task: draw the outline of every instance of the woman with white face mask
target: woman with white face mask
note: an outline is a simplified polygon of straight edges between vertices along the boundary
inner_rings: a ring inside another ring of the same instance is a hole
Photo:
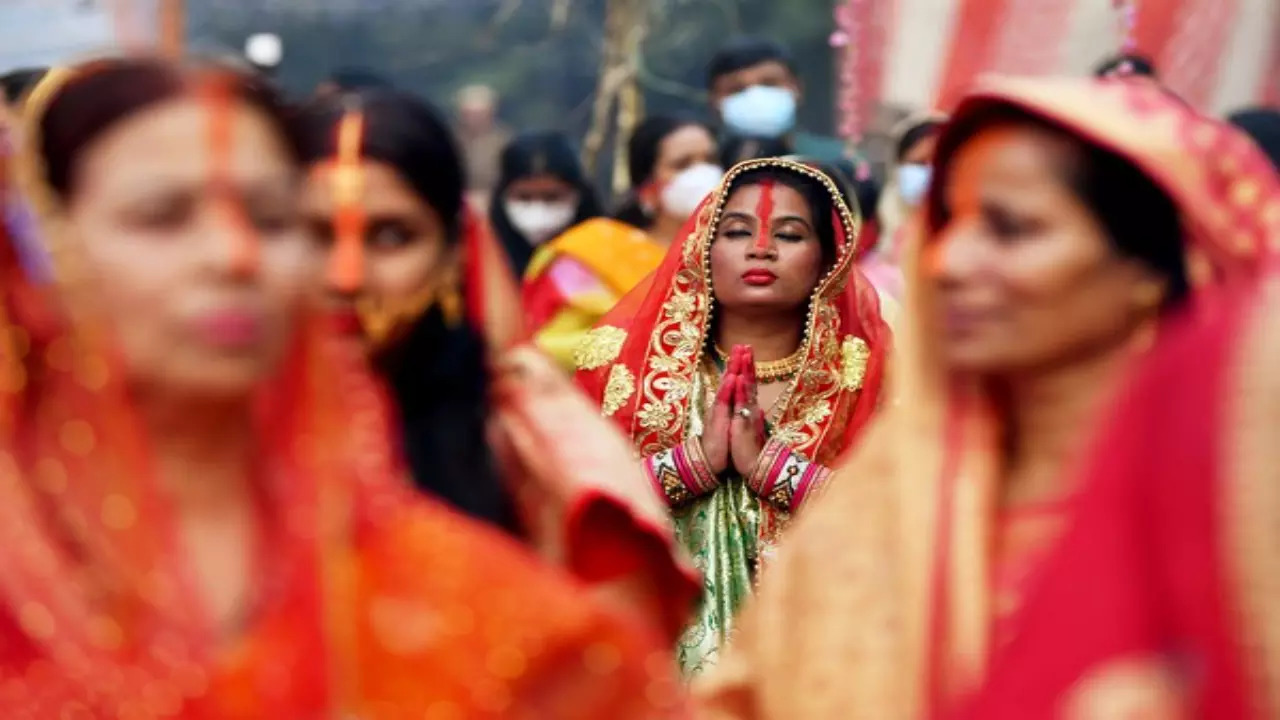
[[[946,120],[944,115],[930,112],[909,116],[895,128],[893,135],[896,139],[896,151],[890,177],[876,209],[880,224],[881,252],[885,253],[891,249],[894,238],[900,227],[926,194],[931,180],[933,154],[937,137]]]
[[[594,189],[587,181],[577,157],[567,138],[559,132],[534,132],[518,136],[504,149],[501,159],[501,173],[489,209],[490,222],[518,276],[523,274],[537,248],[571,227],[602,214]]]
[[[540,348],[552,355],[567,369],[574,368],[574,352],[589,329],[627,292],[657,267],[682,226],[705,197],[719,184],[723,174],[714,137],[707,127],[695,121],[666,116],[651,116],[638,126],[628,144],[628,166],[633,187],[615,218],[596,218],[577,225],[539,248],[524,273],[523,300],[527,324]]]

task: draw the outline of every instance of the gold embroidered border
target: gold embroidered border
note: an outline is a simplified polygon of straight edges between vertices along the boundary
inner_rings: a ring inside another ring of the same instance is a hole
[[[610,417],[616,413],[635,392],[635,383],[633,374],[625,365],[616,364],[610,369],[601,404],[602,412],[605,417]]]
[[[627,337],[626,331],[615,326],[605,325],[593,329],[586,334],[573,352],[573,360],[578,370],[594,370],[603,367],[616,360]]]

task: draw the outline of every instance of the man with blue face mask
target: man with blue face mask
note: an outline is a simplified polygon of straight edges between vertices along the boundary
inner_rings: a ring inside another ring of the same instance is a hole
[[[719,122],[725,135],[768,140],[782,139],[790,146],[790,153],[825,162],[835,161],[844,155],[844,143],[838,139],[806,133],[797,128],[798,107],[803,95],[791,55],[784,47],[772,41],[758,38],[739,38],[722,47],[708,65],[708,88],[712,114]]]

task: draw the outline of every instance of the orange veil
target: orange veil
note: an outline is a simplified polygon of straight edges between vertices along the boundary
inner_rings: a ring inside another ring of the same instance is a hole
[[[710,285],[709,248],[730,190],[740,174],[763,168],[802,175],[820,183],[831,196],[837,258],[832,269],[821,279],[812,296],[804,336],[803,365],[786,408],[779,418],[773,434],[805,457],[829,466],[852,442],[872,414],[879,400],[890,334],[881,317],[877,292],[856,268],[856,244],[861,218],[847,205],[837,185],[823,173],[803,163],[782,159],[761,159],[735,165],[687,223],[656,272],[632,290],[596,326],[578,353],[578,381],[627,435],[643,456],[680,444],[688,426],[693,380],[709,335],[713,303]]]
[[[82,704],[87,712],[142,703],[147,687],[164,688],[154,707],[176,707],[207,690],[218,650],[215,633],[183,570],[169,506],[152,470],[150,443],[111,341],[111,323],[95,311],[78,247],[62,226],[62,208],[43,180],[39,155],[39,120],[51,98],[75,73],[57,69],[36,88],[28,102],[28,123],[15,175],[40,220],[56,276],[52,284],[32,281],[7,237],[0,245],[0,286],[3,292],[4,384],[0,391],[0,462],[6,479],[0,488],[0,524],[6,556],[0,566],[0,669],[6,680],[21,679],[0,702],[9,708],[24,700],[37,716],[53,716]],[[288,579],[265,599],[264,615],[281,619],[292,613],[296,624],[281,622],[304,652],[315,652],[316,663],[300,663],[297,677],[278,709],[315,708],[329,704],[326,656],[317,642],[326,632],[325,605],[336,600],[330,588],[298,581],[330,572],[323,559],[378,512],[387,512],[404,502],[399,470],[385,441],[381,397],[355,361],[331,353],[315,323],[304,321],[279,372],[260,388],[256,418],[263,455],[273,462],[260,497],[266,517],[295,519],[266,528],[274,559],[271,570]],[[116,678],[123,669],[130,681],[92,683],[91,678]],[[314,536],[319,526],[334,529],[333,535]],[[75,72],[94,73],[93,63]]]
[[[999,472],[998,427],[982,391],[948,377],[931,341],[936,335],[927,322],[929,284],[921,279],[920,254],[931,229],[908,246],[908,301],[898,337],[894,369],[896,402],[873,427],[821,499],[799,523],[763,582],[755,606],[747,608],[734,644],[701,692],[718,717],[812,719],[836,717],[929,718],[954,694],[971,691],[986,673],[993,610],[990,577]],[[946,164],[969,131],[993,110],[1013,108],[1050,121],[1135,163],[1171,197],[1182,214],[1192,285],[1252,276],[1261,256],[1280,235],[1280,190],[1273,171],[1245,137],[1221,123],[1198,114],[1154,84],[1139,80],[991,79],[962,103],[940,139],[936,177],[945,177]],[[944,183],[934,183],[927,206],[938,205]],[[1192,308],[1207,301],[1193,292]]]

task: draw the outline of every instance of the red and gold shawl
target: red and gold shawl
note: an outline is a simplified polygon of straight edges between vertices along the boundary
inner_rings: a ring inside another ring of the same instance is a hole
[[[935,336],[922,309],[932,307],[918,258],[935,231],[924,222],[925,234],[909,247],[907,312],[896,339],[895,404],[872,429],[822,497],[800,521],[762,585],[755,605],[746,610],[733,646],[700,690],[714,717],[815,719],[865,717],[889,720],[928,717],[960,694],[972,691],[983,677],[990,652],[992,605],[990,578],[999,468],[998,427],[982,391],[949,377],[930,341]],[[1190,272],[1198,285],[1252,276],[1262,255],[1280,239],[1280,190],[1274,172],[1247,139],[1224,124],[1198,114],[1154,84],[1137,80],[991,79],[963,101],[940,140],[936,178],[946,178],[948,161],[986,114],[1011,107],[1041,117],[1129,159],[1171,196],[1183,215]],[[945,182],[932,187],[928,206],[938,206]],[[1198,295],[1191,305],[1207,305]]]
[[[837,257],[832,269],[820,280],[811,297],[803,339],[803,364],[787,404],[776,421],[773,436],[810,460],[829,465],[849,447],[872,414],[880,397],[890,333],[880,315],[877,292],[856,268],[856,245],[861,221],[830,177],[804,163],[781,159],[745,161],[731,169],[682,230],[656,271],[630,292],[601,320],[577,353],[578,381],[645,456],[680,444],[690,422],[693,380],[706,348],[714,306],[709,267],[710,246],[729,195],[739,175],[762,167],[802,175],[818,182],[831,196]]]

